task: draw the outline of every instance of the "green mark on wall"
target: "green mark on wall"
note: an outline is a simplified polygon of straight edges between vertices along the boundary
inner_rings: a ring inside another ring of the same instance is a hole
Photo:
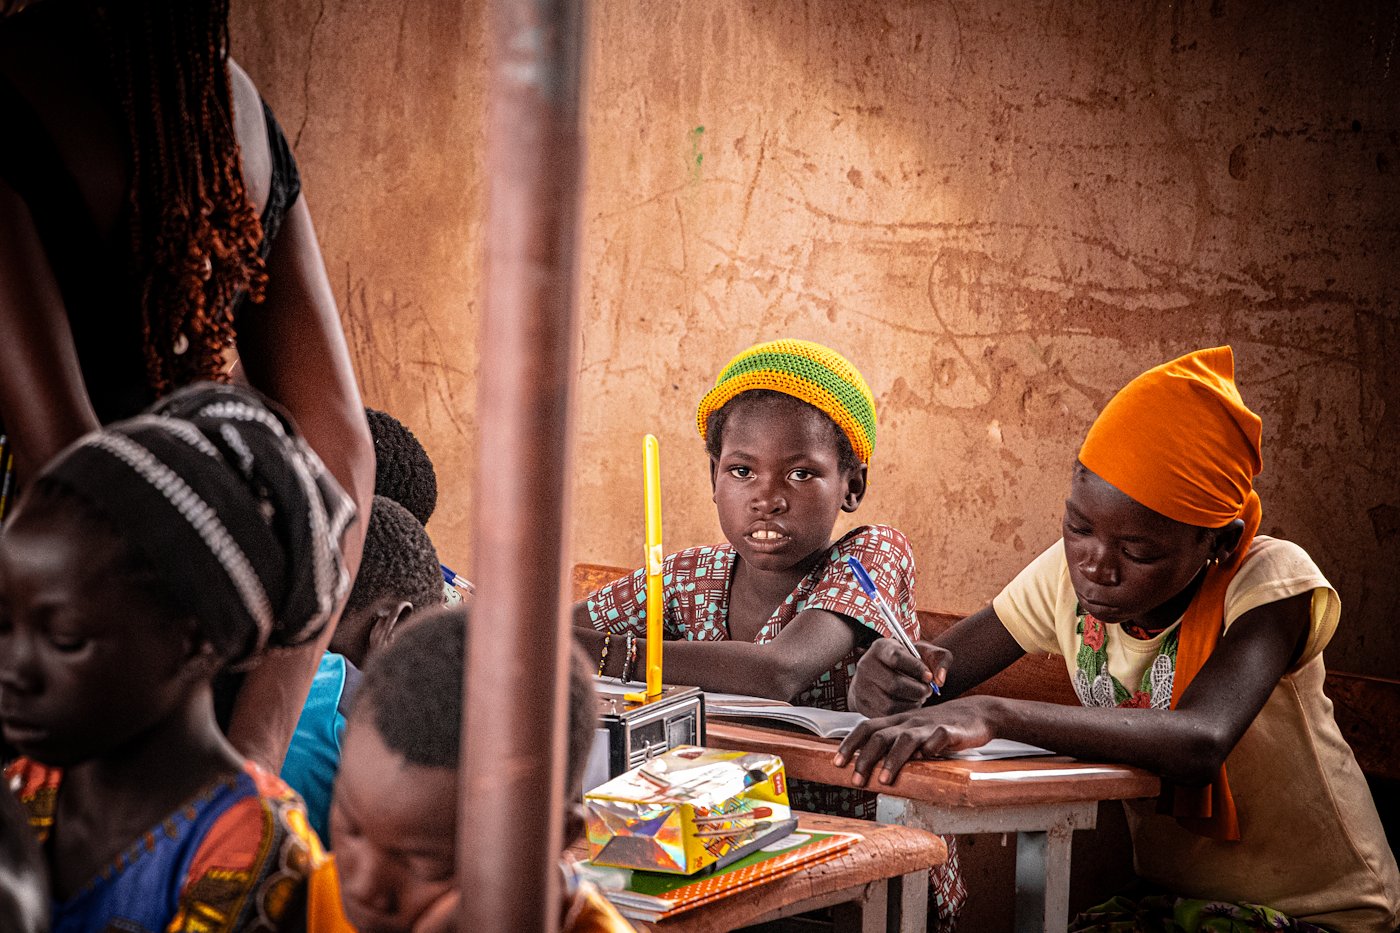
[[[704,126],[702,125],[694,128],[690,133],[691,147],[690,160],[693,166],[691,170],[692,181],[698,181],[703,162],[703,153],[700,148],[703,140]]]

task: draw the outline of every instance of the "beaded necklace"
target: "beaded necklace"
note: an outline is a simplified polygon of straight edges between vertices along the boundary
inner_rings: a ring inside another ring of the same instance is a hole
[[[1143,672],[1137,691],[1128,690],[1108,669],[1107,625],[1076,606],[1077,625],[1075,629],[1081,643],[1077,653],[1073,684],[1083,706],[1166,709],[1170,707],[1176,660],[1179,626],[1173,628],[1161,642],[1156,656]]]

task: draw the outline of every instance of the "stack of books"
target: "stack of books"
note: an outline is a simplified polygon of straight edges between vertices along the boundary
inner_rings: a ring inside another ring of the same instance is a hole
[[[799,831],[776,841],[720,870],[695,876],[686,876],[638,871],[632,872],[627,888],[603,892],[626,917],[649,922],[662,920],[797,872],[807,866],[834,858],[862,837],[855,834]]]

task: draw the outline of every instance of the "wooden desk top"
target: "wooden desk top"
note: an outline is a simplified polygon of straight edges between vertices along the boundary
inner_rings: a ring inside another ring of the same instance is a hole
[[[1085,762],[1065,757],[1012,759],[992,761],[920,760],[906,764],[893,784],[884,786],[875,781],[865,789],[931,803],[949,806],[1029,805],[1156,797],[1160,792],[1160,780],[1148,771],[1124,765]],[[788,777],[830,785],[851,786],[852,768],[836,768],[831,760],[840,742],[804,734],[712,719],[707,724],[707,747],[771,753],[782,757]],[[998,773],[1036,772],[1030,780],[997,778]]]
[[[909,827],[880,824],[848,818],[795,812],[799,819],[799,829],[827,832],[849,832],[864,837],[830,860],[806,866],[795,873],[683,913],[666,921],[650,924],[635,920],[630,921],[638,930],[681,931],[688,933],[719,933],[788,913],[808,902],[820,904],[824,896],[941,865],[947,858],[946,844],[937,835]],[[587,857],[587,844],[582,839],[569,850],[580,859]]]

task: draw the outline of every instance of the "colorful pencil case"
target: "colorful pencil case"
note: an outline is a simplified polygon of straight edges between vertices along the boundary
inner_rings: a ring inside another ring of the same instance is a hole
[[[596,864],[689,875],[728,860],[733,854],[744,851],[790,818],[786,779],[781,759],[773,755],[679,746],[611,780],[585,795],[590,860]]]

